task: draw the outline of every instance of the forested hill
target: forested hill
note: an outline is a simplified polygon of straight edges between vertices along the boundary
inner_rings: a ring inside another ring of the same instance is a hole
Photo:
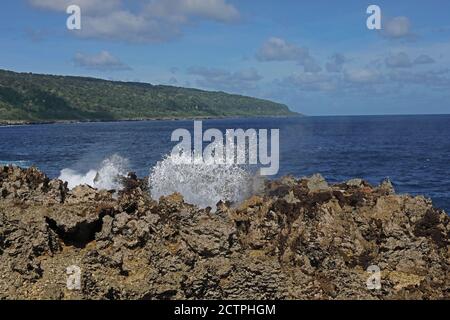
[[[128,120],[189,117],[221,117],[244,116],[288,116],[297,114],[290,111],[286,105],[280,104],[265,100],[219,92],[212,92],[178,87],[129,82],[121,82],[81,77],[45,75],[22,73],[0,70],[0,122],[15,121],[33,122],[67,120]]]

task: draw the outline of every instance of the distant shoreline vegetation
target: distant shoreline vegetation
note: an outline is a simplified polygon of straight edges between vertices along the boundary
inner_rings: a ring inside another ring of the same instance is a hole
[[[291,115],[287,115],[271,116],[273,115],[261,116],[257,115],[251,116],[221,116],[187,117],[168,117],[152,118],[130,119],[93,119],[71,120],[50,120],[44,121],[22,120],[4,120],[0,119],[0,127],[5,126],[45,125],[56,124],[70,124],[93,123],[102,123],[135,122],[158,121],[172,121],[195,120],[210,120],[233,119],[258,118],[280,118],[303,117],[307,116],[302,114],[298,113]]]
[[[286,105],[266,100],[239,95],[162,85],[153,85],[144,83],[111,81],[95,78],[19,73],[4,70],[0,70],[0,124],[11,125],[69,122],[126,121],[157,120],[201,119],[244,117],[280,117],[301,116],[301,114],[291,111]]]

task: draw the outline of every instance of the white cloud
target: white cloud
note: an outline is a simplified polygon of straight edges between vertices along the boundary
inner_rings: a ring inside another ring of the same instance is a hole
[[[76,66],[82,67],[88,69],[104,71],[109,71],[130,70],[131,68],[122,62],[117,58],[113,56],[107,51],[102,51],[97,54],[91,54],[77,53],[73,60]]]
[[[411,84],[423,86],[427,86],[439,88],[450,88],[450,79],[449,77],[450,69],[444,68],[445,69],[423,71],[419,72],[414,72],[402,70],[402,71],[399,70],[391,73],[389,76],[391,80],[399,83],[403,85],[406,84]]]
[[[64,0],[28,0],[32,6],[48,10],[65,12],[69,5],[78,5],[82,9],[82,13],[90,14],[104,12],[116,9],[120,7],[121,0]]]
[[[352,83],[361,84],[372,84],[380,82],[380,81],[382,77],[380,73],[378,71],[370,69],[364,68],[360,68],[362,69],[357,69],[347,70],[345,73],[345,79],[350,82]]]
[[[197,83],[201,87],[225,90],[231,90],[237,92],[248,89],[252,89],[256,87],[257,82],[263,79],[256,69],[252,68],[248,69],[244,69],[234,72],[230,72],[226,70],[217,68],[192,67],[188,69],[188,74],[198,76]]]
[[[238,80],[239,81],[256,81],[254,82],[261,80],[263,77],[259,74],[257,70],[253,68],[249,68],[251,69],[246,69],[240,70],[233,74],[233,78]]]
[[[406,53],[402,52],[396,54],[392,54],[385,59],[386,66],[390,68],[408,68],[412,67],[413,63],[412,63],[410,58]]]
[[[398,52],[400,53],[390,55],[385,59],[385,63],[388,68],[410,68],[414,66],[414,65],[418,65],[431,64],[435,62],[435,60],[429,56],[425,54],[420,55],[415,59],[412,61],[409,56],[409,55],[404,52]]]
[[[170,39],[179,35],[180,31],[177,27],[160,21],[150,20],[143,16],[133,14],[133,13],[124,10],[112,12],[108,15],[95,17],[88,17],[83,20],[83,26],[79,36],[91,38],[110,39],[134,42],[161,42]]]
[[[261,61],[301,61],[309,57],[309,51],[307,48],[303,48],[291,43],[289,43],[284,40],[280,38],[272,37],[267,40],[261,47],[256,55],[257,59]]]
[[[321,74],[309,72],[304,72],[302,73],[295,73],[281,80],[279,83],[282,87],[293,87],[300,90],[305,91],[332,91],[337,88],[337,84],[334,79],[324,74]]]
[[[303,65],[305,73],[306,72],[317,73],[322,71],[322,68],[314,58],[310,57],[301,62],[298,63],[302,65]]]
[[[308,48],[298,46],[292,43],[287,42],[283,39],[275,37],[271,37],[263,44],[256,54],[256,59],[263,62],[276,61],[293,61],[304,67],[304,72],[311,72],[316,73],[322,71],[322,68],[317,62],[310,54]]]
[[[329,62],[326,63],[326,70],[329,72],[341,72],[345,63],[347,62],[347,58],[342,54],[337,53],[332,56]]]
[[[151,1],[146,8],[148,15],[166,19],[167,20],[177,23],[185,23],[191,17],[198,17],[221,22],[231,22],[239,19],[240,15],[237,9],[232,5],[225,2],[225,0],[161,0],[157,1]]]
[[[111,40],[121,40],[131,42],[160,42],[169,40],[181,35],[184,27],[189,24],[204,20],[208,20],[223,23],[231,23],[239,19],[240,15],[238,10],[232,5],[223,0],[143,0],[137,3],[139,7],[133,6],[127,7],[128,0],[113,0],[109,1],[99,0],[28,0],[32,6],[53,11],[65,11],[68,5],[77,4],[81,7],[82,17],[82,29],[75,34],[82,37],[97,38]],[[136,10],[131,10],[132,7]]]
[[[429,56],[424,54],[423,54],[419,56],[414,60],[414,64],[430,64],[435,63],[435,60]]]

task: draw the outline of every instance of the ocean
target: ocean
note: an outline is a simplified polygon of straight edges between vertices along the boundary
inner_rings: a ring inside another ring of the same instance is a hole
[[[203,129],[216,128],[222,131],[229,129],[280,129],[280,168],[278,176],[289,175],[300,177],[320,173],[330,182],[339,182],[354,178],[362,178],[374,185],[389,177],[397,192],[415,195],[421,194],[431,198],[436,206],[450,212],[450,115],[423,115],[417,116],[357,116],[274,118],[251,118],[208,120],[203,121]],[[126,160],[127,170],[135,171],[140,177],[149,175],[151,169],[171,151],[175,143],[170,141],[171,133],[178,128],[193,129],[193,120],[171,121],[110,122],[54,124],[0,127],[0,165],[9,163],[25,166],[35,165],[52,178],[60,177],[62,172],[79,173],[81,178],[99,167],[102,162],[114,155],[119,155]]]

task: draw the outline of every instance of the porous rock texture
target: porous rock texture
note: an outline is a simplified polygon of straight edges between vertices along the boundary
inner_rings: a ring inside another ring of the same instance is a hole
[[[84,186],[69,190],[63,181],[49,179],[35,168],[23,169],[6,165],[0,168],[0,299],[448,299],[450,295],[449,274],[449,218],[446,213],[433,207],[431,201],[421,196],[396,195],[389,181],[375,187],[359,179],[331,186],[319,175],[300,179],[289,177],[266,182],[265,191],[240,204],[218,203],[216,208],[200,209],[184,202],[182,195],[174,194],[155,201],[150,197],[147,184],[132,174],[123,181],[124,189],[116,193]],[[367,268],[374,264],[380,269],[381,290],[370,290],[367,286]],[[77,265],[80,269],[81,289],[67,287],[67,269]]]

